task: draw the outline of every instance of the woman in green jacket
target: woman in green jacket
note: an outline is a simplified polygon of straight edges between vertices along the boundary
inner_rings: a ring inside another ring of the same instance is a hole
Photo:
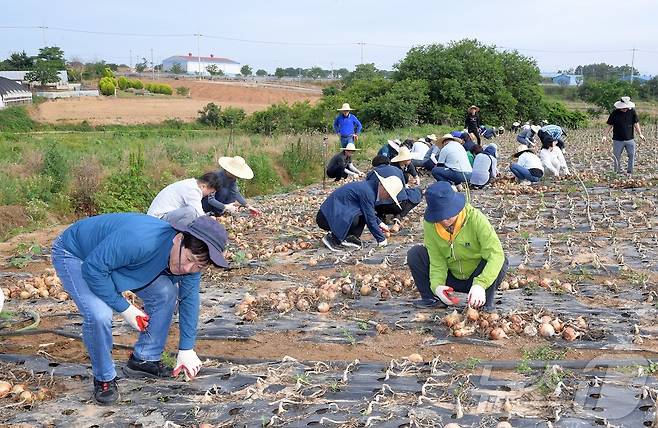
[[[446,305],[456,305],[459,300],[452,292],[468,293],[468,304],[474,308],[484,307],[488,311],[493,309],[495,291],[503,279],[508,267],[508,263],[498,236],[484,214],[466,202],[464,194],[455,192],[448,182],[437,182],[428,188],[426,192],[427,207],[424,216],[424,245],[417,245],[408,250],[407,261],[416,285],[422,298],[416,305],[423,307],[440,307],[442,303]]]

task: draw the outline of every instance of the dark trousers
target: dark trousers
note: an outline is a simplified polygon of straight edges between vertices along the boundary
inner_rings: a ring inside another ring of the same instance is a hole
[[[362,234],[366,224],[365,221],[365,217],[360,214],[355,216],[348,232],[348,236],[351,235],[358,237],[360,237]],[[332,232],[329,224],[325,216],[320,209],[316,216],[316,222],[319,227],[324,230]]]
[[[342,179],[347,178],[348,174],[345,171],[345,167],[338,165],[333,166],[335,167],[327,168],[326,173],[327,177],[332,178],[334,178],[336,182],[340,181]]]
[[[394,203],[377,205],[375,206],[375,210],[378,218],[382,221],[384,221],[384,217],[389,214],[395,218],[400,220],[408,215],[411,210],[419,204],[415,204],[408,200],[400,201],[401,208]]]
[[[423,299],[436,299],[430,288],[430,280],[429,276],[430,262],[429,255],[425,246],[421,245],[416,245],[409,249],[407,256],[407,263],[417,288]],[[482,272],[486,265],[486,261],[482,260],[473,273],[468,279],[462,280],[454,277],[449,270],[445,284],[438,284],[451,287],[457,292],[468,293],[472,287],[474,278]],[[491,286],[486,289],[486,299],[485,310],[493,310],[495,294],[498,287],[503,280],[508,268],[508,261],[506,256],[503,265],[497,277]]]
[[[479,129],[475,128],[476,129],[468,129],[468,132],[474,134],[476,137],[478,146],[479,145],[481,145],[481,137]]]

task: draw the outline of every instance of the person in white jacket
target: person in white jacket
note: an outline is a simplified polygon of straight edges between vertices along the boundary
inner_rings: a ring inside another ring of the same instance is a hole
[[[198,178],[191,178],[175,182],[167,186],[159,192],[152,202],[147,212],[148,215],[162,219],[171,223],[175,223],[188,224],[198,217],[206,215],[202,206],[202,199],[216,192],[219,186],[219,182],[215,173],[211,172],[205,174]]]
[[[557,141],[553,139],[553,141],[542,143],[542,148],[540,151],[539,156],[545,169],[551,172],[555,177],[559,177],[562,172],[564,176],[570,174],[562,150],[557,145]]]
[[[529,185],[540,181],[544,174],[544,169],[541,160],[533,151],[533,150],[522,144],[517,147],[517,150],[513,157],[518,158],[518,162],[510,164],[510,169],[521,185]]]

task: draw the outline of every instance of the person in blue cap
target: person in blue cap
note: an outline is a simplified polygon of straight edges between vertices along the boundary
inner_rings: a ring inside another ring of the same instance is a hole
[[[378,219],[375,210],[375,203],[379,200],[391,199],[399,206],[397,196],[403,189],[403,183],[397,176],[383,177],[376,173],[377,181],[364,181],[349,183],[342,186],[333,191],[321,205],[316,216],[316,222],[319,227],[328,232],[322,239],[323,244],[332,251],[342,251],[349,247],[358,248],[362,246],[360,238],[366,225],[380,247],[388,244],[386,233],[390,233],[389,227]]]
[[[82,337],[91,362],[94,379],[94,398],[101,405],[115,404],[119,397],[115,368],[112,358],[112,323],[113,311],[119,313],[127,324],[141,333],[124,370],[129,375],[157,378],[177,376],[182,370],[189,379],[196,377],[202,364],[194,350],[200,302],[199,292],[200,272],[211,263],[222,268],[229,267],[223,254],[227,241],[226,229],[215,220],[207,216],[198,217],[189,224],[172,225],[165,221],[148,215],[132,213],[113,213],[83,219],[68,227],[52,244],[52,263],[63,286],[77,306],[83,318]],[[176,365],[173,371],[162,363],[161,359],[177,302],[179,310],[179,325],[180,335]],[[145,303],[142,310],[128,302],[121,292],[131,290]]]
[[[345,148],[350,143],[354,144],[355,140],[357,140],[362,129],[362,125],[356,116],[351,113],[352,109],[348,103],[344,103],[341,108],[337,109],[339,113],[336,117],[333,124],[334,132],[339,136],[340,140],[341,148]]]
[[[456,305],[459,301],[453,292],[468,293],[467,301],[469,306],[477,309],[482,307],[489,312],[493,309],[495,292],[505,275],[508,265],[501,243],[494,229],[484,214],[466,202],[465,194],[454,191],[448,182],[437,182],[427,189],[425,195],[427,206],[424,216],[424,245],[416,245],[407,252],[407,263],[422,299],[415,304],[420,307],[436,307]]]

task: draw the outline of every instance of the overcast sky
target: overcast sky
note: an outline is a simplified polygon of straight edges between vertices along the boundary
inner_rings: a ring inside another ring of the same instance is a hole
[[[596,62],[620,65],[632,63],[632,48],[636,48],[635,66],[641,73],[658,74],[658,2],[654,0],[636,0],[632,2],[617,0],[556,0],[550,1],[473,0],[469,2],[455,1],[328,0],[323,2],[294,0],[245,1],[121,0],[98,4],[89,1],[65,0],[54,3],[34,0],[4,2],[0,25],[0,58],[6,58],[11,52],[24,50],[33,55],[45,44],[62,47],[68,59],[95,60],[128,64],[138,62],[143,56],[150,60],[152,48],[156,64],[168,56],[191,53],[197,56],[197,38],[191,34],[200,34],[200,53],[231,58],[254,69],[263,68],[271,72],[277,67],[318,65],[326,69],[345,67],[351,69],[361,61],[362,42],[364,63],[374,62],[379,68],[390,69],[413,45],[446,42],[473,37],[487,44],[516,49],[523,54],[535,58],[541,71],[553,71]],[[60,31],[55,28],[94,32],[127,33],[132,35],[110,35]],[[50,29],[8,29],[7,26],[44,26]]]

